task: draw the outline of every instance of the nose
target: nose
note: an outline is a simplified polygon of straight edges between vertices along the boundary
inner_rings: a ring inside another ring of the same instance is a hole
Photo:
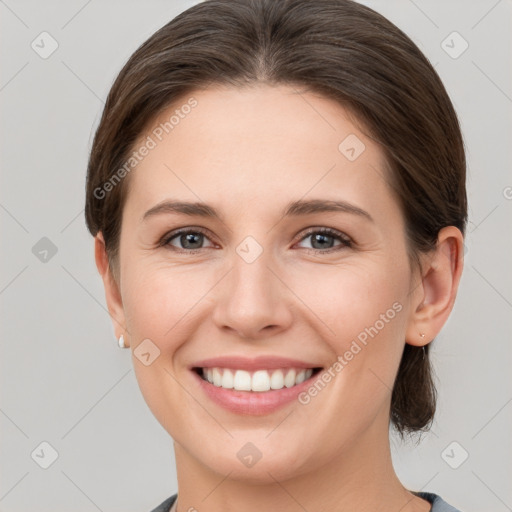
[[[222,331],[230,331],[240,338],[259,339],[275,335],[287,329],[293,320],[289,302],[293,296],[288,288],[283,283],[284,279],[274,269],[264,253],[252,263],[248,263],[236,255],[233,267],[220,284],[220,290],[213,315],[214,322]]]

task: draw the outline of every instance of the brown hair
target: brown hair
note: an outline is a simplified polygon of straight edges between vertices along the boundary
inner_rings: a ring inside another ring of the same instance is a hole
[[[372,138],[382,146],[389,168],[390,183],[396,194],[405,218],[410,261],[418,265],[420,254],[435,248],[439,229],[452,224],[464,234],[467,217],[465,180],[466,168],[463,139],[457,117],[446,90],[431,64],[409,37],[384,17],[371,9],[350,0],[207,0],[186,10],[160,29],[141,45],[124,66],[111,88],[91,150],[87,175],[85,217],[92,236],[102,231],[113,275],[118,280],[118,253],[122,214],[129,183],[129,175],[106,192],[105,185],[123,165],[146,126],[162,111],[180,98],[212,83],[240,87],[254,83],[281,84],[299,86],[334,100],[353,113]],[[406,344],[392,393],[390,419],[400,434],[427,429],[435,413],[436,396],[428,350]]]

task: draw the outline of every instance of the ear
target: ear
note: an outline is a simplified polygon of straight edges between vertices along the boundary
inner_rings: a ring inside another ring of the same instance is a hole
[[[411,292],[413,296],[411,312],[406,334],[406,342],[411,345],[418,346],[423,346],[431,342],[438,334],[447,320],[452,310],[456,296],[463,268],[463,236],[460,230],[452,225],[440,230],[436,248],[423,259],[422,264],[421,281],[414,285],[415,289]]]
[[[95,259],[97,268],[102,278],[104,286],[107,305],[109,313],[111,317],[116,338],[119,338],[123,334],[125,337],[125,346],[129,346],[126,334],[126,327],[123,304],[118,284],[113,277],[108,260],[103,234],[99,231],[95,238]]]

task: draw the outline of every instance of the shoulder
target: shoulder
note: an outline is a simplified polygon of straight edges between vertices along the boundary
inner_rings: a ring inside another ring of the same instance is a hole
[[[151,511],[152,512],[169,512],[170,507],[173,505],[177,497],[177,493],[168,498],[163,502]]]
[[[439,496],[435,494],[426,492],[418,492],[417,495],[426,500],[432,504],[431,512],[460,512],[460,511],[447,503]]]

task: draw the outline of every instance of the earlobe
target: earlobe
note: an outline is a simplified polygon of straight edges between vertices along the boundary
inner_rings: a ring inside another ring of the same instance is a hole
[[[105,291],[105,296],[108,310],[112,320],[115,334],[118,339],[121,335],[125,335],[124,340],[125,346],[129,346],[126,339],[126,332],[124,310],[121,296],[118,284],[112,274],[108,259],[102,232],[98,232],[95,238],[95,259],[97,268],[102,278]]]
[[[453,308],[463,267],[463,236],[459,229],[453,226],[449,226],[440,230],[436,248],[424,261],[422,272],[421,283],[414,294],[410,319],[406,335],[406,342],[411,345],[418,346],[423,346],[431,342],[438,334],[447,320]]]

